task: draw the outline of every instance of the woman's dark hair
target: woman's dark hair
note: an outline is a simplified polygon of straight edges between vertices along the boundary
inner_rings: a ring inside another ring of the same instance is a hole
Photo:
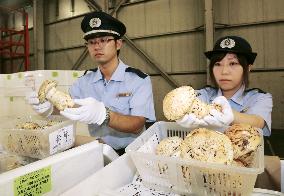
[[[213,70],[215,63],[220,61],[226,56],[227,52],[221,52],[219,53],[213,54],[210,61],[209,68],[210,79],[216,88],[218,85],[214,76],[213,71]],[[245,85],[246,89],[249,85],[249,64],[246,57],[244,55],[240,54],[236,54],[239,62],[240,64],[243,68],[243,81]]]

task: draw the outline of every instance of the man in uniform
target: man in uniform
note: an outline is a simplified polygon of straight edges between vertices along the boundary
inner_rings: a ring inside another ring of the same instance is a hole
[[[81,23],[81,28],[84,33],[84,38],[91,58],[98,66],[77,80],[71,87],[69,92],[74,101],[80,107],[71,108],[67,108],[59,113],[67,118],[88,124],[90,135],[99,138],[114,148],[120,154],[124,153],[124,148],[134,140],[145,128],[145,121],[155,122],[155,114],[153,101],[152,84],[149,76],[137,69],[130,67],[122,62],[118,56],[123,43],[121,38],[126,33],[126,28],[123,23],[104,12],[93,12],[85,15]]]

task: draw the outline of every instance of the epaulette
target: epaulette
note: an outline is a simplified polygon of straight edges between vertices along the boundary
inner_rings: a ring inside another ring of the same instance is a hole
[[[144,77],[145,79],[148,75],[144,73],[140,70],[135,68],[129,67],[128,66],[125,70],[125,72],[131,72],[136,74],[140,77],[144,79]]]
[[[198,90],[209,88],[216,90],[217,93],[218,90],[219,89],[210,85],[206,85],[201,88],[199,89],[195,89]],[[197,97],[201,95],[201,93],[197,93],[196,95]]]
[[[96,72],[98,69],[99,68],[95,68],[93,69],[85,70],[84,74],[83,75],[83,76],[88,73],[88,71]]]
[[[246,89],[245,91],[246,93],[251,91],[255,90],[260,93],[266,94],[267,92],[264,91],[258,88],[252,88],[250,89]]]

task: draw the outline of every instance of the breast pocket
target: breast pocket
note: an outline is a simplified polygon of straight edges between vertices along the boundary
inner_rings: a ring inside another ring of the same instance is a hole
[[[118,112],[126,115],[130,114],[130,107],[129,103],[130,99],[129,97],[118,97],[120,98],[115,98],[111,100],[110,99],[109,105],[110,103],[110,109],[116,112]]]

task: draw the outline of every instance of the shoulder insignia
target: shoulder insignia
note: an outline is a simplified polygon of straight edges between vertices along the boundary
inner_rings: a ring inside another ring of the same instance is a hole
[[[245,91],[246,93],[254,90],[260,93],[266,94],[267,92],[264,91],[258,88],[253,88],[249,89],[246,89]]]
[[[218,92],[218,88],[214,87],[210,85],[206,85],[201,88],[199,89],[196,89],[196,91],[199,91],[203,90],[207,92],[208,94],[217,93]],[[196,96],[197,96],[197,97],[201,95],[201,94],[202,93],[198,92]]]
[[[125,72],[131,72],[136,74],[140,77],[144,79],[144,77],[145,79],[148,75],[144,73],[140,70],[135,68],[129,67],[128,66],[125,70]]]
[[[88,72],[89,71],[95,72],[99,69],[98,68],[94,68],[94,69],[85,70],[84,74],[82,76],[86,75]]]

